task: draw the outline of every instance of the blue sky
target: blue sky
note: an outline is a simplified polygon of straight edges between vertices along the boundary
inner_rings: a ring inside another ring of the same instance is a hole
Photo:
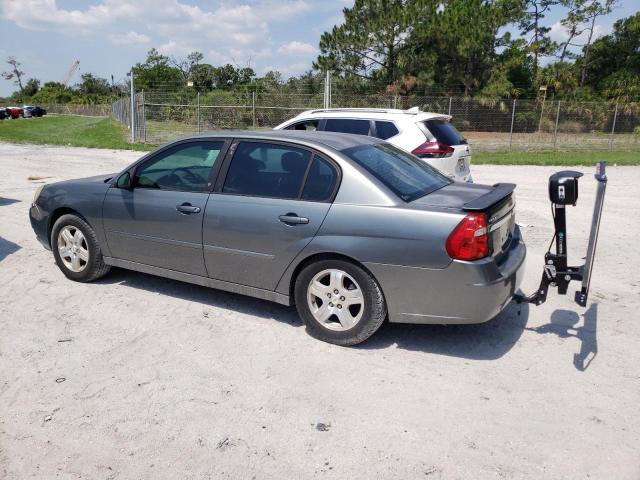
[[[26,76],[48,81],[62,81],[75,58],[80,61],[80,68],[72,83],[84,72],[92,72],[106,78],[122,79],[132,64],[145,59],[147,50],[153,46],[169,56],[182,57],[194,50],[204,52],[206,62],[216,65],[230,63],[245,66],[249,64],[260,75],[271,69],[278,69],[286,77],[298,74],[310,68],[318,53],[317,49],[320,35],[342,19],[341,9],[352,4],[352,0],[228,0],[224,1],[174,0],[0,0],[0,60],[12,54],[22,63]],[[598,34],[608,33],[615,20],[632,14],[639,9],[635,0],[622,0],[612,15],[600,19],[596,30]],[[563,34],[558,22],[564,12],[556,8],[548,17],[548,23],[553,24],[552,35],[559,40]],[[0,96],[6,96],[17,88],[10,82],[0,78]]]

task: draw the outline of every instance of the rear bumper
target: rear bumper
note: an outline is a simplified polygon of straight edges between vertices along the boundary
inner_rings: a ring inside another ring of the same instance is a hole
[[[38,240],[46,249],[51,249],[50,242],[48,235],[48,216],[37,204],[32,204],[29,211],[30,222]]]
[[[481,323],[492,319],[506,307],[518,289],[523,279],[526,248],[520,236],[517,230],[510,249],[499,265],[492,258],[472,262],[452,261],[450,265],[443,269],[431,269],[370,263],[366,265],[381,284],[388,306],[390,322],[428,324],[466,324]]]

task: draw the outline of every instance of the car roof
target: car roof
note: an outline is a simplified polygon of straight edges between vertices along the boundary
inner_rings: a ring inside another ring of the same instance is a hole
[[[382,140],[372,137],[361,135],[331,132],[317,132],[293,130],[268,130],[264,131],[246,130],[220,130],[180,138],[181,140],[192,139],[205,139],[215,137],[246,139],[257,139],[279,141],[298,141],[310,145],[315,145],[330,148],[339,151],[356,146],[363,145],[369,145],[383,143]]]
[[[308,110],[299,114],[296,118],[313,117],[336,118],[352,118],[375,119],[394,120],[399,119],[415,121],[422,121],[434,118],[443,118],[450,119],[451,115],[422,111],[415,107],[407,110],[395,109],[365,108],[342,108],[320,109]]]

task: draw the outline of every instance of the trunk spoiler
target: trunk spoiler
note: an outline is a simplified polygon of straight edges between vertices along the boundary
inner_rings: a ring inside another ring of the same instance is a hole
[[[485,210],[509,196],[513,192],[516,187],[516,184],[508,183],[498,183],[493,185],[494,189],[479,197],[471,201],[466,203],[462,206],[463,210],[470,211],[480,211]]]

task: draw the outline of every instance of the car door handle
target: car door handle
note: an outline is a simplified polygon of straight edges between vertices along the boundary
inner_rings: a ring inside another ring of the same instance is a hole
[[[281,222],[292,225],[307,224],[309,223],[309,219],[305,217],[301,217],[294,213],[290,212],[286,214],[278,217]]]
[[[188,203],[184,203],[176,206],[176,210],[181,213],[186,214],[191,214],[198,213],[201,211],[200,207],[194,206]]]

